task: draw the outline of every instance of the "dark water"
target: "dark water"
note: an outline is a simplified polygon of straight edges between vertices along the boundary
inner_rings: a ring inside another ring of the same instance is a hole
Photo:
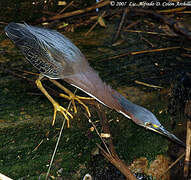
[[[164,126],[183,140],[185,137],[184,122],[182,119],[181,112],[173,116],[167,112],[169,103],[168,98],[169,89],[174,79],[182,73],[190,73],[190,58],[184,54],[190,55],[190,49],[184,49],[190,47],[190,43],[181,37],[173,37],[157,35],[152,35],[144,33],[130,33],[124,31],[122,36],[123,42],[117,46],[112,46],[112,39],[120,19],[113,19],[112,21],[108,21],[106,30],[98,27],[86,38],[83,33],[87,32],[88,28],[78,29],[73,33],[67,33],[66,36],[70,37],[86,56],[93,68],[98,71],[102,79],[127,97],[132,101],[146,107],[153,112]],[[9,40],[5,36],[3,32],[4,25],[1,23],[0,62],[0,121],[1,125],[0,134],[1,139],[0,164],[1,172],[15,179],[21,178],[34,179],[46,173],[50,158],[53,151],[62,121],[61,115],[59,116],[54,127],[51,126],[53,111],[51,104],[45,98],[37,89],[34,82],[37,76],[29,74],[23,71],[37,72],[22,56]],[[72,120],[70,129],[65,128],[51,173],[56,177],[60,175],[64,178],[73,179],[81,179],[87,173],[93,174],[99,172],[106,177],[111,177],[123,178],[123,176],[101,156],[101,159],[92,161],[93,157],[91,154],[92,149],[96,147],[95,143],[101,143],[99,138],[96,133],[89,130],[91,126],[81,112],[85,111],[78,105],[78,115]],[[168,154],[173,161],[178,157],[182,149],[161,136],[137,126],[119,114],[108,109],[105,109],[107,117],[110,122],[111,130],[116,150],[120,157],[122,159],[129,164],[135,159],[142,157],[146,157],[149,161],[154,160],[158,154]],[[155,26],[150,26],[142,20],[136,27],[138,30],[162,32],[157,27],[160,25],[154,20]],[[180,48],[165,51],[146,53],[141,53],[138,55],[131,55],[130,52],[161,48],[178,47]],[[135,80],[149,84],[163,87],[163,89],[154,88],[145,86],[135,83]],[[12,16],[3,21],[16,21],[24,18]],[[182,165],[174,168],[173,173],[179,175]],[[68,102],[54,96],[63,106],[67,106]],[[99,119],[93,108],[91,108],[94,122]],[[45,81],[46,86],[58,91],[53,85]],[[97,171],[92,169],[96,164],[100,165]],[[65,170],[59,175],[58,171],[62,168]],[[97,123],[98,130],[101,130],[101,125]],[[82,92],[78,91],[78,95],[84,95]],[[153,21],[149,18],[145,17],[147,21]],[[69,85],[65,84],[69,88],[74,91]],[[16,4],[12,8],[17,8]],[[27,22],[27,17],[23,19]],[[108,169],[103,171],[106,166]],[[40,146],[35,150],[38,145]]]

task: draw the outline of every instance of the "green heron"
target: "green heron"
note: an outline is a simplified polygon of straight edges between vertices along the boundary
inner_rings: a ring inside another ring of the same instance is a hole
[[[76,96],[55,80],[56,79],[61,79],[73,86],[83,91],[104,105],[115,110],[131,120],[135,123],[148,129],[159,133],[184,146],[186,145],[174,135],[167,131],[156,118],[154,114],[145,108],[131,102],[124,97],[101,80],[99,76],[90,66],[84,55],[81,52],[68,38],[54,30],[27,25],[26,23],[22,24],[13,22],[8,24],[5,28],[6,35],[11,39],[30,63],[40,71],[40,75],[36,82],[37,86],[53,104],[54,108],[53,124],[55,120],[57,111],[61,112],[65,116],[68,121],[69,126],[69,121],[68,116],[72,117],[72,115],[64,108],[57,103],[48,93],[42,85],[41,80],[44,77],[48,77],[48,79],[68,94],[68,96],[64,95],[62,96],[69,99],[76,100],[82,104],[86,109],[89,115],[91,115],[87,107],[80,99],[81,97]]]

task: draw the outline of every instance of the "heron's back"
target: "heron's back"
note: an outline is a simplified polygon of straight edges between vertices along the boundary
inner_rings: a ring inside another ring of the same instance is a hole
[[[63,35],[56,31],[27,25],[27,24],[14,23],[10,23],[5,27],[5,31],[7,35],[15,44],[21,51],[28,61],[35,67],[43,74],[48,77],[54,79],[58,79],[66,77],[76,73],[81,73],[79,72],[86,71],[88,64],[84,56],[76,46],[67,38]]]

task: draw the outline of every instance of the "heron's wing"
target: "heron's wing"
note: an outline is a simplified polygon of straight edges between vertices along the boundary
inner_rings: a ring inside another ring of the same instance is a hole
[[[63,67],[65,67],[64,72],[64,76],[68,76],[69,75],[82,73],[87,71],[89,65],[83,54],[81,52],[78,47],[73,44],[67,37],[60,33],[54,30],[50,30],[50,29],[36,27],[25,24],[25,26],[31,33],[35,35],[35,37],[39,40],[39,44],[47,51],[52,58],[51,60],[54,60],[59,65]]]
[[[42,28],[33,27],[26,24],[10,23],[5,27],[5,31],[8,37],[13,41],[30,63],[46,76],[56,79],[65,77],[73,74],[82,67],[84,67],[82,62],[79,60],[85,59],[79,49],[68,39],[66,37],[55,31],[50,30]]]

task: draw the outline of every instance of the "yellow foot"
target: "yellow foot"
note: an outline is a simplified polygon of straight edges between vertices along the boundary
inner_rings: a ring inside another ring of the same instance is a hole
[[[61,106],[56,102],[53,103],[54,108],[54,112],[52,125],[54,125],[56,117],[57,111],[61,112],[64,116],[67,121],[67,126],[69,129],[69,119],[67,115],[69,115],[73,120],[73,116],[68,112],[68,110]]]
[[[67,121],[67,125],[69,128],[69,120],[68,116],[70,116],[72,119],[73,117],[68,111],[68,110],[59,105],[48,93],[43,86],[41,82],[41,80],[43,77],[41,74],[37,80],[36,79],[36,84],[37,86],[42,92],[49,100],[53,105],[54,107],[54,112],[52,125],[54,125],[56,117],[57,111],[61,112],[63,114]]]
[[[81,100],[94,100],[93,98],[85,97],[76,96],[76,95],[71,92],[71,91],[66,88],[61,84],[55,80],[51,79],[49,79],[51,82],[64,91],[64,92],[69,95],[66,95],[61,93],[60,96],[67,99],[72,101],[72,104],[74,108],[74,113],[77,113],[77,109],[74,100],[75,102],[75,100],[85,108],[87,112],[89,117],[91,117],[91,115],[89,109]]]
[[[62,97],[72,101],[72,104],[74,108],[74,113],[77,113],[77,108],[76,107],[75,100],[85,108],[89,117],[91,117],[91,115],[89,109],[81,100],[93,100],[93,98],[83,97],[77,96],[71,92],[67,92],[69,96],[66,95],[61,93],[59,95]]]

